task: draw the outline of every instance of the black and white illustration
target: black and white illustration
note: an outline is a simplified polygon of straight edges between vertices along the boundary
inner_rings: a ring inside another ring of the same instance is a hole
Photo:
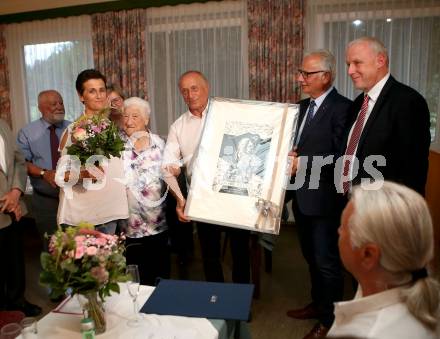
[[[199,146],[195,157],[185,210],[185,214],[192,220],[274,234],[278,234],[280,225],[279,211],[281,210],[284,199],[285,185],[290,178],[288,153],[292,146],[298,113],[298,105],[281,103],[223,98],[211,98]]]
[[[261,197],[267,159],[267,157],[272,139],[273,127],[268,124],[249,123],[237,121],[228,121],[225,127],[214,180],[212,188],[216,192],[254,197]]]

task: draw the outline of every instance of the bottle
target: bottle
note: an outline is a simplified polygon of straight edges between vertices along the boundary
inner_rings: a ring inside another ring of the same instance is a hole
[[[94,321],[90,318],[85,318],[81,320],[81,327],[82,339],[95,339],[95,326]]]

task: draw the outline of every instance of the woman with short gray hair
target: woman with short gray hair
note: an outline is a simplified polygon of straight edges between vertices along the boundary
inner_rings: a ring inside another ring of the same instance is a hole
[[[339,230],[339,247],[342,261],[347,270],[352,273],[359,283],[358,292],[352,301],[335,303],[335,321],[327,336],[354,335],[367,338],[431,339],[438,338],[440,284],[427,273],[428,266],[433,257],[434,249],[432,220],[426,202],[418,193],[402,185],[384,181],[382,188],[378,188],[377,183],[356,187],[350,200],[343,213]]]
[[[127,192],[129,211],[129,217],[123,228],[126,235],[126,252],[127,264],[137,264],[139,269],[141,284],[155,285],[157,277],[168,278],[170,274],[170,255],[168,245],[168,228],[165,217],[165,200],[166,194],[164,181],[161,176],[161,166],[164,147],[164,141],[157,135],[150,132],[147,127],[149,122],[151,110],[149,102],[137,97],[131,97],[124,101],[122,117],[122,126],[126,141],[123,156],[125,177],[127,181]]]

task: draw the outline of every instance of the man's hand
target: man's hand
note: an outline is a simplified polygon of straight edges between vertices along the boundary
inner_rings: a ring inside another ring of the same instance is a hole
[[[23,215],[23,214],[20,204],[16,204],[18,205],[12,210],[9,212],[12,213],[15,217],[15,221],[19,221]]]
[[[186,201],[184,200],[178,200],[177,202],[176,209],[176,213],[179,221],[185,223],[190,222],[190,219],[187,218],[184,213],[184,209],[186,204]]]
[[[294,150],[288,153],[288,155],[291,159],[291,163],[290,174],[292,176],[296,175],[299,165],[299,161],[298,154],[296,151],[296,147]]]
[[[19,200],[22,193],[19,189],[15,188],[13,188],[13,189],[0,198],[1,209],[0,210],[1,213],[8,212],[13,212],[19,205]]]
[[[56,188],[57,186],[56,181],[55,183],[55,178],[56,170],[46,170],[43,176],[43,179],[47,182],[53,187]]]

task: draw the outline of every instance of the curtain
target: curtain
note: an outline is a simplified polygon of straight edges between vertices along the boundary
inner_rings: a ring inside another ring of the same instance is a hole
[[[152,106],[151,123],[152,130],[163,136],[167,136],[169,126],[183,113],[187,110],[178,89],[178,80],[181,74],[189,70],[199,70],[206,76],[210,84],[210,95],[234,98],[248,98],[247,65],[247,34],[246,5],[244,1],[222,1],[199,4],[180,5],[171,7],[149,8],[147,12],[147,31],[149,91]]]
[[[440,103],[440,2],[436,0],[390,0],[386,1],[368,0],[361,2],[346,0],[309,0],[307,11],[307,48],[327,48],[334,53],[337,61],[337,78],[335,84],[339,91],[348,97],[353,98],[359,93],[353,87],[352,80],[348,77],[345,62],[345,49],[349,41],[359,37],[367,35],[374,36],[383,42],[388,49],[391,72],[396,79],[414,88],[422,94],[426,99],[431,112],[431,130],[432,138],[440,145],[438,136]]]
[[[302,60],[304,32],[303,26],[304,16],[304,0],[248,0],[249,64],[249,91],[252,99],[295,103],[299,98],[299,89],[294,78],[295,72]]]
[[[5,27],[4,25],[0,25],[0,117],[8,122],[11,127],[12,124],[10,110],[9,87],[9,76],[7,59],[6,52],[6,43],[4,35],[4,31]]]
[[[127,97],[136,96],[147,99],[146,61],[145,48],[145,10],[141,9],[134,9],[115,12],[98,13],[92,15],[92,36],[95,68],[102,72],[107,78],[108,82],[120,86]]]
[[[66,117],[71,120],[75,119],[83,110],[75,89],[75,81],[78,73],[84,69],[93,67],[90,16],[85,16],[33,21],[6,25],[5,33],[9,70],[14,76],[10,77],[11,112],[13,127],[15,132],[32,120],[38,119],[41,115],[37,107],[37,97],[39,92],[43,90],[52,89],[59,91],[63,98],[66,111]]]

